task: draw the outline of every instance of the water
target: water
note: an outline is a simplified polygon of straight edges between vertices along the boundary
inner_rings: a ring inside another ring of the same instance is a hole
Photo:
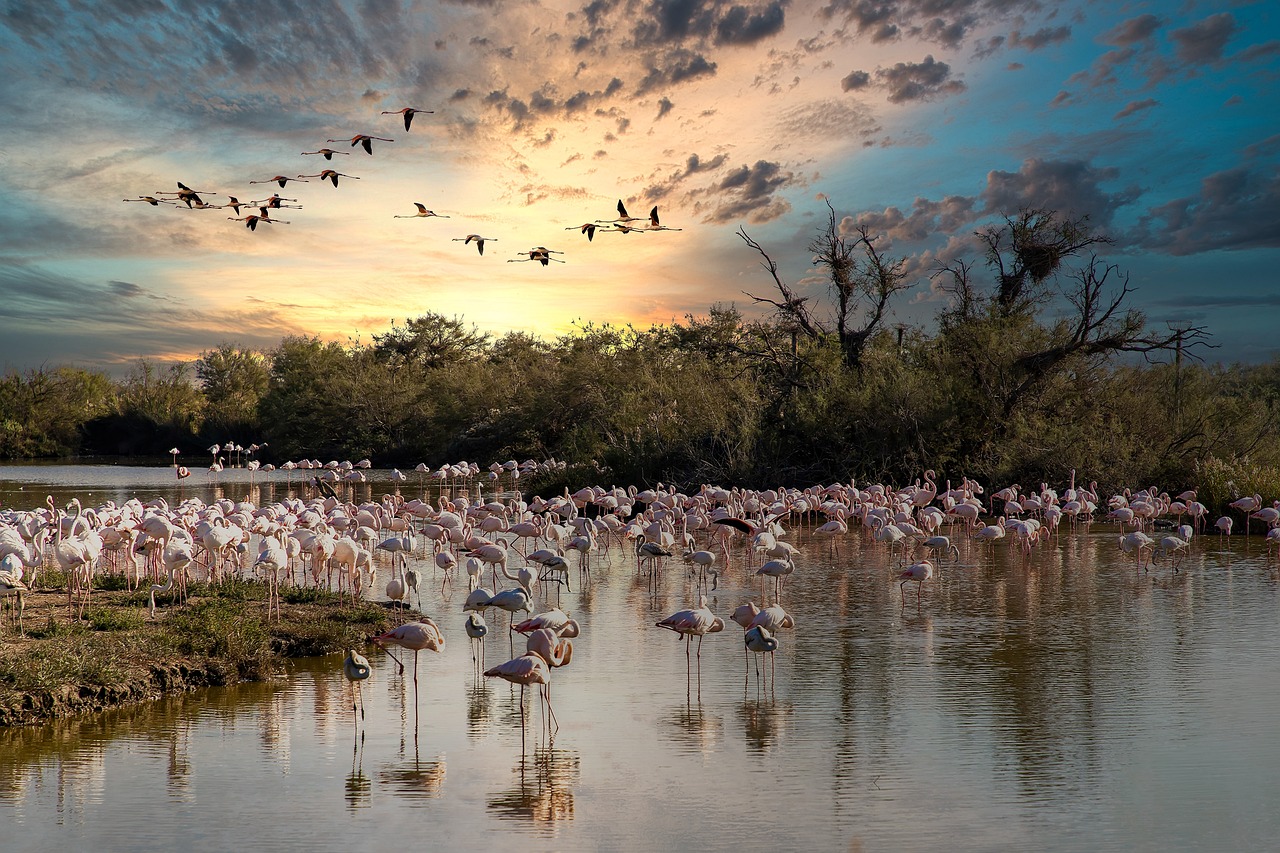
[[[772,689],[763,689],[744,662],[740,629],[733,625],[702,643],[701,678],[688,676],[682,644],[652,623],[694,601],[695,588],[672,560],[656,596],[635,575],[634,557],[618,550],[599,559],[591,587],[562,594],[561,603],[583,626],[571,666],[554,672],[552,695],[560,730],[549,738],[531,690],[522,745],[518,688],[474,676],[458,591],[447,600],[428,582],[424,607],[447,631],[446,653],[421,657],[416,705],[413,679],[373,649],[374,676],[365,684],[365,739],[358,741],[340,656],[297,662],[286,679],[195,693],[99,716],[0,733],[0,850],[157,849],[181,840],[193,849],[399,850],[409,843],[428,849],[556,850],[725,849],[1184,850],[1270,848],[1280,831],[1271,796],[1280,780],[1280,746],[1270,718],[1280,699],[1280,614],[1275,560],[1254,540],[1198,538],[1180,572],[1137,573],[1116,548],[1117,528],[1096,524],[1089,532],[1065,533],[1026,560],[1013,550],[968,544],[926,585],[918,610],[912,583],[904,606],[886,554],[854,532],[839,542],[839,555],[799,530],[790,537],[804,551],[782,597],[799,626],[782,634]],[[155,490],[176,496],[169,469],[41,468],[0,468],[0,496],[7,505],[36,505],[46,492],[94,503]],[[721,616],[761,591],[737,554],[709,605]],[[491,615],[486,660],[491,666],[509,657],[500,615]],[[226,478],[219,488],[238,499],[250,485]],[[289,491],[278,472],[259,497]],[[212,484],[187,481],[186,494],[212,495]]]

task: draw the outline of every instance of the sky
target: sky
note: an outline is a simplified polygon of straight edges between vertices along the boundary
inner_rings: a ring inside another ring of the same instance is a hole
[[[929,330],[946,297],[930,273],[956,257],[980,262],[973,232],[1027,206],[1083,216],[1114,241],[1103,259],[1119,266],[1153,329],[1202,324],[1217,345],[1209,361],[1264,362],[1280,352],[1280,9],[1269,3],[1057,3],[1028,0],[457,0],[449,2],[57,0],[0,4],[0,368],[9,371],[72,364],[123,375],[140,360],[187,361],[222,343],[267,350],[288,334],[362,343],[425,311],[458,318],[496,336],[515,329],[550,339],[586,324],[669,323],[725,305],[759,316],[750,295],[775,296],[770,278],[738,233],[742,229],[775,257],[784,280],[817,300],[825,290],[807,247],[833,206],[844,230],[867,225],[884,253],[905,259],[914,287],[895,301],[891,321]],[[279,195],[296,200],[251,231],[232,211],[123,201],[177,189],[180,181],[213,205]],[[639,218],[657,205],[665,232],[581,234],[582,223],[615,218],[618,201]],[[511,262],[536,245],[558,250],[557,263]],[[314,177],[277,187],[271,177],[313,175],[338,170],[338,186]],[[376,135],[371,154],[348,142],[358,134]],[[420,109],[407,133],[398,109]],[[486,236],[484,255],[459,238]],[[415,218],[415,201],[442,216]]]

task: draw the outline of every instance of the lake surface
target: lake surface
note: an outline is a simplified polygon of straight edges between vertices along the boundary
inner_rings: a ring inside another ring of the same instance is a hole
[[[619,549],[597,557],[591,585],[561,593],[561,605],[583,624],[571,665],[554,671],[552,695],[560,729],[549,736],[532,690],[522,739],[518,687],[476,676],[462,622],[463,589],[442,599],[439,584],[425,583],[423,607],[447,632],[446,653],[420,658],[418,687],[377,649],[367,651],[375,671],[364,687],[365,737],[358,739],[340,656],[300,661],[283,680],[190,694],[130,709],[29,729],[0,731],[0,849],[8,853],[57,849],[326,850],[663,850],[1241,850],[1274,849],[1280,830],[1280,739],[1273,734],[1280,695],[1280,582],[1260,537],[1197,538],[1180,571],[1139,572],[1116,548],[1118,527],[1099,524],[1061,534],[1029,556],[961,539],[959,561],[946,560],[917,605],[912,583],[904,607],[890,556],[855,530],[832,547],[799,529],[788,538],[803,550],[781,599],[798,627],[781,635],[774,680],[765,689],[745,664],[741,630],[732,625],[702,643],[700,677],[687,671],[683,644],[653,623],[696,602],[696,589],[679,560],[671,561],[655,594],[636,573],[634,555]],[[78,496],[87,504],[178,492],[171,469],[0,466],[0,500],[12,507]],[[708,604],[726,619],[736,605],[762,596],[740,549]],[[502,614],[491,614],[485,661],[492,666],[510,657]],[[216,488],[234,499],[249,494],[247,471],[224,472]],[[260,501],[291,490],[280,472],[252,486]],[[209,500],[216,487],[197,471],[183,490]],[[378,481],[365,486],[377,497],[391,486]],[[419,556],[419,569],[429,582],[433,565]]]

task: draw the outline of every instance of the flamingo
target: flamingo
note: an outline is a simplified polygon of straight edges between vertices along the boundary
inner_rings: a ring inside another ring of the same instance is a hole
[[[434,621],[424,616],[418,621],[406,623],[372,639],[374,643],[390,653],[383,644],[388,643],[406,649],[414,650],[414,680],[416,697],[418,679],[417,668],[419,652],[424,650],[439,653],[443,652],[445,647],[445,638]],[[392,655],[403,672],[404,665]]]
[[[475,242],[479,255],[483,256],[485,241],[496,241],[498,238],[487,238],[477,234],[470,234],[463,238],[451,238],[455,241],[461,241],[466,245]]]
[[[673,631],[677,636],[685,639],[687,668],[691,674],[690,649],[692,637],[697,636],[699,641],[697,653],[699,674],[699,697],[700,695],[700,653],[703,637],[708,634],[722,632],[725,626],[724,620],[713,614],[707,606],[707,597],[703,594],[699,599],[699,607],[678,611],[654,624],[658,627]]]
[[[757,625],[748,629],[744,633],[744,645],[746,650],[758,654],[769,654],[771,658],[778,646],[778,641],[769,630],[762,626]],[[758,659],[756,663],[757,680],[760,680],[760,668]]]
[[[402,115],[405,129],[408,133],[414,115],[420,113],[431,114],[435,111],[429,110],[424,110],[408,107],[399,110],[389,111],[382,111],[381,114],[386,115]]]
[[[918,607],[919,605],[923,582],[932,578],[934,573],[933,564],[926,560],[913,564],[900,573],[897,577],[901,580],[900,587],[903,607],[905,607],[905,584],[913,580],[918,584],[917,593]]]
[[[162,204],[176,206],[176,201],[158,199],[153,196],[140,196],[135,198],[123,199],[124,202],[145,202],[153,206],[158,206]]]
[[[464,629],[472,643],[472,654],[473,662],[483,661],[484,656],[483,647],[484,638],[488,632],[488,627],[482,615],[476,612],[470,612],[464,624]]]
[[[621,224],[626,225],[632,222],[644,221],[638,217],[633,217],[628,214],[623,202],[620,198],[616,208],[619,215],[617,218],[610,220],[595,220],[599,223],[612,224]]]
[[[338,177],[346,177],[352,179],[359,180],[359,177],[337,172],[331,169],[324,169],[321,173],[314,175],[300,175],[297,179],[312,178],[318,178],[322,181],[327,180],[331,181],[333,186],[338,187]]]
[[[681,231],[681,228],[673,228],[661,225],[659,221],[658,207],[654,206],[650,211],[649,220],[649,226],[644,230],[653,231]]]
[[[422,203],[414,202],[418,212],[411,215],[396,215],[392,218],[424,218],[428,217],[449,218],[449,216],[439,214],[425,207]]]
[[[11,553],[5,556],[0,562],[0,598],[15,599],[16,619],[20,634],[25,636],[22,625],[22,617],[25,606],[24,595],[29,589],[22,579],[24,570],[22,559],[18,554]]]
[[[567,665],[572,657],[572,644],[569,640],[558,637],[553,631],[542,629],[533,633],[527,640],[525,654],[485,671],[484,677],[499,677],[521,687],[521,730],[523,739],[524,727],[523,694],[526,685],[539,684],[540,698],[545,698],[548,715],[551,725],[559,729],[550,700],[550,668]]]
[[[392,139],[363,134],[357,134],[348,140],[344,139],[329,139],[325,141],[332,143],[337,142],[348,142],[352,148],[360,144],[368,154],[372,155],[372,141],[376,140],[391,143],[395,141]]]
[[[344,674],[352,686],[353,720],[356,710],[356,701],[359,696],[360,720],[365,718],[360,682],[368,679],[371,674],[371,666],[366,658],[353,649],[348,649],[344,661],[343,668]]]
[[[322,148],[316,151],[304,151],[300,153],[303,155],[322,155],[325,160],[330,160],[334,154],[340,154],[346,156],[351,152],[347,152],[326,148]]]
[[[517,253],[522,256],[512,259],[508,259],[508,262],[521,262],[536,261],[540,263],[544,266],[548,266],[550,261],[565,263],[562,259],[550,257],[553,254],[564,254],[560,251],[547,249],[546,247],[534,247],[533,249],[523,252]]]
[[[568,226],[563,230],[580,230],[580,233],[585,234],[589,242],[593,240],[594,235],[598,227],[595,223],[585,223],[580,226]]]
[[[277,183],[283,189],[289,181],[310,182],[301,177],[291,177],[280,175],[276,175],[269,179],[261,180],[249,181],[248,184],[268,184],[273,182]]]

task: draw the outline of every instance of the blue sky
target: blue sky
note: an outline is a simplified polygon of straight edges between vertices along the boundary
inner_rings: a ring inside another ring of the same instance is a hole
[[[973,231],[1026,205],[1085,215],[1116,242],[1105,258],[1126,272],[1151,325],[1200,323],[1214,336],[1213,361],[1263,361],[1275,355],[1280,231],[1280,23],[1271,4],[1178,3],[1113,4],[943,0],[595,0],[591,2],[198,2],[84,1],[6,5],[0,24],[0,362],[7,370],[68,363],[123,372],[137,359],[186,360],[223,341],[265,349],[289,333],[361,341],[425,310],[458,317],[496,334],[514,328],[549,337],[583,322],[663,323],[730,302],[752,313],[750,294],[769,295],[770,281],[735,232],[742,227],[776,256],[784,278],[817,297],[823,290],[805,249],[831,202],[846,228],[867,224],[891,255],[905,257],[918,285],[895,302],[893,321],[928,327],[945,296],[930,286],[930,274],[942,260],[976,258]],[[252,231],[231,211],[122,201],[176,189],[180,180],[214,205],[278,194],[298,200]],[[574,226],[611,217],[620,198],[635,217],[658,205],[668,232],[582,236]],[[341,141],[331,161],[303,153],[358,134],[380,135],[372,155]],[[539,244],[564,252],[564,264],[507,263]],[[250,181],[318,174],[326,167],[342,173],[337,187],[315,178],[279,186]],[[483,256],[458,239],[474,232],[490,238]],[[394,109],[423,108],[407,133]],[[417,201],[443,216],[410,219]]]

